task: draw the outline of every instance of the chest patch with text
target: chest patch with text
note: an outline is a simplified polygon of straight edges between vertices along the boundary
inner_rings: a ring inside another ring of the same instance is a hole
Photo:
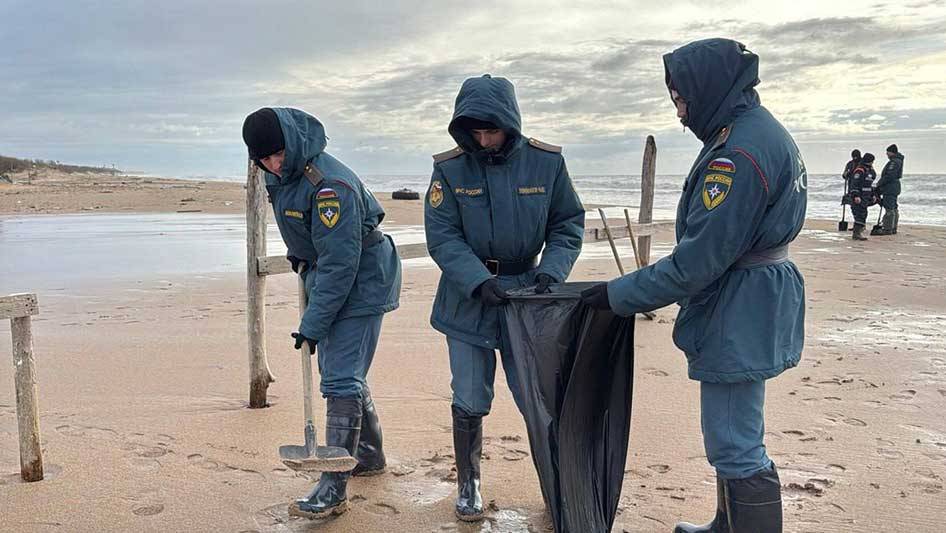
[[[547,189],[543,186],[534,186],[530,187],[518,187],[518,194],[522,195],[526,195],[545,194]]]

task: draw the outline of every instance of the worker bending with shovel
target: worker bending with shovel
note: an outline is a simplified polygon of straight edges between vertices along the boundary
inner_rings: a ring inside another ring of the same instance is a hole
[[[295,348],[314,354],[318,344],[318,365],[321,377],[320,390],[327,403],[325,447],[317,450],[345,450],[358,461],[353,470],[340,472],[324,471],[309,495],[290,505],[289,514],[314,519],[344,513],[348,508],[346,488],[350,476],[380,474],[385,468],[381,427],[366,380],[377,345],[384,314],[398,308],[401,282],[401,264],[392,239],[378,229],[385,215],[379,203],[352,170],[324,151],[327,141],[323,125],[314,116],[292,108],[262,108],[249,115],[243,124],[243,136],[251,159],[263,170],[269,199],[294,271],[302,277],[308,300],[297,331],[291,334]],[[307,428],[307,449],[313,449],[314,430]]]

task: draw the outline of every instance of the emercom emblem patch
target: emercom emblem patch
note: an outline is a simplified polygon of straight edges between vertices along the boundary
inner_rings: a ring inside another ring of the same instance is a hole
[[[320,219],[325,226],[332,229],[337,223],[340,217],[340,203],[338,198],[330,198],[332,199],[317,200],[317,208]]]
[[[438,208],[441,204],[443,200],[443,193],[442,184],[438,181],[433,181],[430,187],[429,194],[429,202],[430,206],[434,208]]]
[[[704,179],[702,197],[704,205],[707,210],[713,210],[724,202],[730,192],[732,184],[732,177],[727,176],[720,174],[708,174]]]

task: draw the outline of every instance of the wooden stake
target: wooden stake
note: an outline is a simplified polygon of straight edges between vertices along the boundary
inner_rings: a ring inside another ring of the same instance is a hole
[[[638,223],[643,224],[651,223],[653,219],[653,206],[655,185],[656,151],[654,136],[647,136],[644,153],[641,183],[641,198]],[[638,247],[640,251],[640,262],[643,267],[650,263],[651,236],[641,236],[638,240]]]
[[[0,319],[9,318],[11,322],[17,421],[18,428],[21,476],[24,481],[31,482],[43,480],[44,475],[39,426],[37,397],[33,351],[33,341],[30,316],[38,314],[38,306],[35,294],[17,294],[8,296],[0,297]]]
[[[629,210],[625,208],[624,212],[627,228],[629,238],[634,252],[635,262],[638,269],[642,268],[642,262],[639,253],[637,244],[630,219]],[[647,311],[643,313],[649,320],[654,320],[656,316],[654,312]]]
[[[249,408],[262,408],[267,406],[267,392],[269,384],[275,381],[268,366],[265,342],[265,298],[266,278],[258,273],[258,258],[266,255],[266,209],[265,190],[262,185],[262,175],[251,159],[248,164],[246,199],[247,243],[247,321],[250,390],[249,395]]]
[[[603,223],[603,226],[612,251],[616,263],[619,271],[622,276],[626,273],[623,266],[613,238],[610,229],[606,216],[603,209],[598,208],[599,215]]]

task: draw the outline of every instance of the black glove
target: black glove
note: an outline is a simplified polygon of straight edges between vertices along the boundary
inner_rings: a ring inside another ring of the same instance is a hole
[[[508,296],[506,292],[500,288],[495,278],[490,278],[482,283],[473,293],[478,296],[486,306],[497,306],[504,305]]]
[[[551,292],[548,286],[556,282],[554,278],[546,273],[540,273],[535,276],[535,280],[536,284],[535,291],[536,294],[541,294]]]
[[[297,273],[300,273],[301,265],[305,263],[305,261],[297,257],[291,255],[287,255],[287,259],[290,261],[292,270]]]
[[[581,294],[581,299],[584,304],[595,309],[604,310],[612,310],[608,298],[607,283],[600,283],[582,291]]]
[[[294,332],[290,334],[295,340],[295,349],[297,350],[302,348],[304,343],[307,343],[310,355],[315,353],[316,346],[318,341],[314,339],[309,339],[300,333]]]

